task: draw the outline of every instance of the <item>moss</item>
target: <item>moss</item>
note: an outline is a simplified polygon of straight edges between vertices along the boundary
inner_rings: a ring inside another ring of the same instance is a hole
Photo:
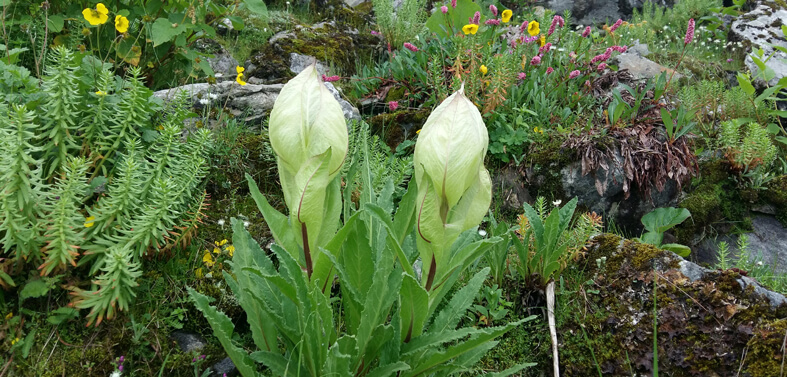
[[[769,183],[766,191],[762,196],[764,202],[774,206],[776,210],[778,220],[787,228],[787,175],[783,175],[783,176],[776,178]]]
[[[396,101],[403,99],[406,91],[406,87],[397,87],[388,91],[387,96],[386,94],[385,102]]]
[[[754,334],[748,343],[750,360],[747,366],[747,371],[754,377],[777,376],[781,374],[784,361],[785,355],[782,351],[785,334],[787,334],[787,319],[780,319],[762,324],[755,329]]]
[[[568,151],[562,147],[564,140],[556,135],[545,142],[541,143],[532,143],[528,151],[526,163],[531,169],[528,173],[528,178],[537,184],[530,187],[532,198],[542,196],[550,200],[560,200],[567,201],[568,199],[563,188],[561,170],[573,162],[575,155],[572,151]]]
[[[416,133],[424,124],[430,113],[429,109],[421,109],[417,110],[401,110],[393,112],[387,112],[371,117],[368,121],[374,134],[382,135],[383,141],[393,150],[404,140],[414,137]]]

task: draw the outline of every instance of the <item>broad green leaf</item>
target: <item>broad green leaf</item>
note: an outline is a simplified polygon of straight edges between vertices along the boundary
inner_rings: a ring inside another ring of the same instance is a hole
[[[426,28],[442,37],[449,37],[456,32],[461,32],[462,27],[467,24],[468,18],[472,18],[476,12],[481,10],[479,5],[470,0],[458,0],[455,8],[449,5],[447,14],[442,14],[442,12],[434,12],[430,18],[426,21]]]
[[[265,4],[262,0],[243,0],[243,2],[250,11],[264,17],[268,17],[268,12],[267,8]]]
[[[691,250],[688,246],[679,244],[665,244],[660,246],[662,249],[671,251],[675,253],[684,258],[689,256],[691,252]]]
[[[240,373],[245,377],[254,376],[260,376],[252,360],[246,352],[241,348],[234,345],[231,339],[234,328],[231,319],[214,307],[210,305],[210,299],[206,296],[201,294],[189,287],[186,287],[196,307],[204,314],[214,333]]]
[[[489,269],[488,267],[478,272],[469,280],[467,284],[454,294],[448,303],[434,319],[428,330],[430,333],[451,330],[455,328],[468,309],[473,303],[484,281],[488,275]]]
[[[778,86],[774,86],[766,89],[758,96],[755,98],[755,102],[758,103],[762,102],[763,100],[770,99],[771,96],[775,93],[781,89],[782,88]]]
[[[42,279],[35,279],[27,282],[19,293],[20,302],[28,298],[35,298],[42,297],[49,292],[50,288]]]
[[[521,371],[526,368],[532,367],[538,365],[535,363],[522,363],[524,364],[519,364],[500,372],[486,374],[483,376],[492,377],[505,377],[510,376]]]
[[[71,307],[61,307],[51,312],[46,321],[52,324],[57,325],[62,323],[79,317],[79,311]]]
[[[298,245],[295,240],[295,237],[289,224],[286,216],[272,207],[268,202],[266,198],[261,194],[257,185],[253,178],[247,172],[246,178],[249,184],[250,194],[255,201],[267,224],[276,242],[283,246],[286,249],[298,250]]]
[[[429,300],[428,294],[413,277],[405,273],[403,279],[399,299],[399,313],[401,320],[401,341],[406,342],[413,338],[421,335],[429,312],[428,308]]]
[[[689,211],[684,208],[674,208],[669,207],[665,208],[658,208],[645,215],[641,220],[646,229],[653,232],[662,233],[681,223],[691,216]]]
[[[405,363],[400,361],[392,364],[388,364],[378,367],[370,372],[366,377],[385,377],[394,376],[396,372],[405,371],[411,368]]]
[[[234,29],[238,31],[242,31],[244,29],[245,25],[241,17],[235,16],[228,16],[227,19],[229,19]]]
[[[748,77],[740,73],[736,76],[736,78],[739,84],[746,94],[753,96],[756,91]]]
[[[64,22],[64,18],[61,16],[56,14],[52,14],[47,17],[49,31],[53,33],[58,33],[62,31],[63,30]]]
[[[644,243],[653,245],[658,246],[660,245],[663,239],[663,233],[656,232],[652,231],[646,233],[641,237],[641,241]]]
[[[174,23],[166,18],[158,18],[153,24],[150,32],[154,47],[173,40],[178,35],[186,31],[186,26],[181,23]]]
[[[289,377],[299,377],[297,371],[301,368],[296,364],[290,364],[291,359],[286,358],[278,353],[263,351],[259,351],[251,353],[250,358],[258,363],[262,364],[269,368],[276,376]],[[244,377],[247,375],[241,373]]]
[[[14,287],[16,286],[13,280],[10,275],[9,275],[3,271],[0,271],[0,279],[1,279],[8,285]]]

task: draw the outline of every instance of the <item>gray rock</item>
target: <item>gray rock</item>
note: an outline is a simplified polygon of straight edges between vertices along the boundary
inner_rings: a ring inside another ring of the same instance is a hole
[[[297,74],[301,72],[316,61],[316,68],[320,74],[326,74],[328,71],[328,69],[323,62],[317,61],[314,57],[295,53],[290,53],[290,69],[293,73]]]
[[[546,0],[546,7],[560,14],[567,10],[571,11],[573,21],[578,24],[589,25],[604,23],[612,24],[618,19],[628,19],[632,14],[634,9],[641,9],[644,4],[645,0]],[[656,0],[652,2],[662,6],[670,7],[674,4],[674,0]]]
[[[679,261],[680,268],[680,272],[692,281],[696,281],[702,279],[706,273],[711,272],[711,270],[702,267],[696,264],[685,260]]]
[[[344,0],[344,2],[347,6],[351,7],[355,7],[365,2],[365,0]]]
[[[216,363],[212,367],[213,372],[212,376],[221,377],[225,376],[229,377],[238,376],[238,371],[230,357],[227,357],[222,360]]]
[[[651,79],[666,71],[669,75],[673,70],[658,64],[649,59],[646,58],[638,53],[626,51],[628,52],[613,57],[613,61],[618,65],[619,70],[627,69],[632,75],[635,80]],[[675,72],[673,80],[678,80],[683,76],[680,74]]]
[[[154,96],[166,101],[174,98],[178,91],[186,91],[191,98],[195,107],[200,108],[208,106],[225,106],[235,115],[241,117],[246,123],[257,124],[262,121],[268,111],[273,108],[275,100],[284,84],[258,85],[250,83],[244,86],[238,85],[234,80],[221,82],[214,85],[206,83],[191,84],[179,87],[154,92]]]
[[[213,58],[209,58],[207,59],[211,67],[216,75],[217,79],[234,79],[236,75],[236,68],[239,64],[237,60],[230,55],[225,51],[220,52],[222,53],[215,54]]]
[[[344,116],[346,120],[350,120],[361,121],[361,118],[359,110],[343,98],[340,94],[339,90],[331,83],[325,82],[324,84],[333,95],[336,100],[338,101],[341,106]]]
[[[642,57],[645,57],[651,54],[648,47],[647,44],[642,43],[641,44],[639,40],[635,40],[633,44],[630,48],[628,48],[627,52],[636,54]]]
[[[772,58],[765,62],[765,66],[773,71],[774,75],[767,83],[769,87],[776,85],[780,79],[787,76],[787,54],[777,50],[772,46],[787,47],[787,39],[781,30],[781,26],[787,19],[787,10],[772,0],[759,1],[752,10],[733,21],[730,31],[730,39],[736,41],[742,41],[754,50],[760,49],[764,51],[764,59],[773,54]],[[751,57],[747,56],[745,62],[746,66],[753,72],[753,76],[759,73],[759,69]],[[765,84],[764,80],[757,79],[757,83],[761,88]]]
[[[182,351],[187,353],[193,351],[198,351],[205,347],[206,343],[199,335],[182,331],[176,331],[170,334],[170,338],[176,342]]]
[[[527,183],[524,175],[520,173],[517,169],[509,166],[501,170],[497,171],[492,179],[494,192],[499,193],[502,200],[502,206],[501,210],[505,212],[520,211],[524,203],[531,203],[532,199],[528,190],[525,186]]]
[[[743,276],[737,280],[743,290],[750,286],[754,288],[755,293],[767,298],[773,307],[777,307],[783,304],[787,303],[787,298],[783,295],[766,289],[759,285],[755,280],[745,276]]]

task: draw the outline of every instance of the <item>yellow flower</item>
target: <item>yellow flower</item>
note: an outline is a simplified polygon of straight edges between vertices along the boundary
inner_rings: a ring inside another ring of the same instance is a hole
[[[480,69],[479,69],[482,74],[485,75],[487,74],[488,70],[488,69],[485,65],[481,65]]]
[[[528,32],[531,36],[535,36],[539,34],[540,33],[540,29],[539,24],[537,21],[531,21],[528,25],[528,29],[527,27]]]
[[[108,19],[108,15],[109,11],[103,3],[98,3],[95,8],[97,9],[85,8],[82,13],[84,17],[90,24],[95,26],[100,25],[106,23]]]
[[[84,226],[87,228],[94,226],[94,222],[95,218],[94,216],[90,216],[85,219]]]
[[[107,93],[103,91],[100,90],[94,93],[99,96],[103,96],[107,95]]]
[[[212,267],[215,263],[210,252],[206,252],[204,255],[202,260],[207,267]]]
[[[463,25],[462,31],[463,31],[465,35],[472,34],[476,34],[476,33],[478,30],[478,25],[474,24],[468,24],[464,26]]]
[[[235,249],[233,245],[228,245],[225,249],[230,257],[233,257]]]
[[[418,129],[416,132],[417,135],[420,133],[421,129]]]
[[[243,80],[245,68],[244,68],[240,66],[236,66],[237,75],[236,80],[236,82],[242,86],[246,85],[247,83],[244,81]]]
[[[214,248],[213,251],[214,254],[220,254],[221,252],[222,251],[218,248]]]
[[[118,32],[122,33],[126,33],[128,30],[129,24],[129,20],[125,17],[121,15],[117,15],[115,18],[115,27]]]
[[[223,240],[219,242],[218,246],[222,246],[228,243],[228,240],[227,239],[223,239]]]
[[[200,279],[204,276],[202,268],[201,267],[196,270],[195,271],[195,276]]]
[[[8,320],[12,318],[13,316],[13,312],[9,312],[5,317],[6,320]]]
[[[17,337],[11,341],[11,344],[12,346],[21,340],[19,337]]]
[[[534,132],[542,134],[544,133],[543,129],[539,128],[540,127],[535,127],[534,130]]]
[[[539,39],[539,44],[542,48],[544,46],[545,42],[545,36],[543,35],[541,35]]]
[[[505,23],[509,22],[512,16],[512,11],[507,9],[503,11],[501,15],[502,18],[502,22]]]

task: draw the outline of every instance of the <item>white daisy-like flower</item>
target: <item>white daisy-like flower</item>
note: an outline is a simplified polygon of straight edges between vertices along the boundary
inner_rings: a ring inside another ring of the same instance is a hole
[[[552,204],[557,207],[558,206],[562,203],[562,200],[555,200],[557,201],[553,201]]]
[[[762,261],[758,261],[757,264],[757,266],[762,266],[763,264],[763,262]]]
[[[667,26],[666,24],[663,28],[663,30],[668,30],[669,28],[668,24]]]
[[[722,42],[718,39],[715,39],[714,42],[715,43],[719,43]]]
[[[244,221],[243,224],[243,225],[246,229],[250,224],[250,222],[248,221]]]
[[[113,371],[110,375],[110,377],[121,377],[122,373],[118,370]]]
[[[214,100],[218,98],[218,95],[213,93],[209,93],[208,96],[211,100]]]
[[[223,219],[219,219],[217,222],[218,225],[220,226],[224,226],[225,224],[225,220]]]
[[[484,230],[479,230],[478,233],[481,237],[485,237],[487,234],[488,233]]]
[[[208,105],[210,102],[210,100],[206,98],[203,98],[199,100],[199,103],[203,105]]]

